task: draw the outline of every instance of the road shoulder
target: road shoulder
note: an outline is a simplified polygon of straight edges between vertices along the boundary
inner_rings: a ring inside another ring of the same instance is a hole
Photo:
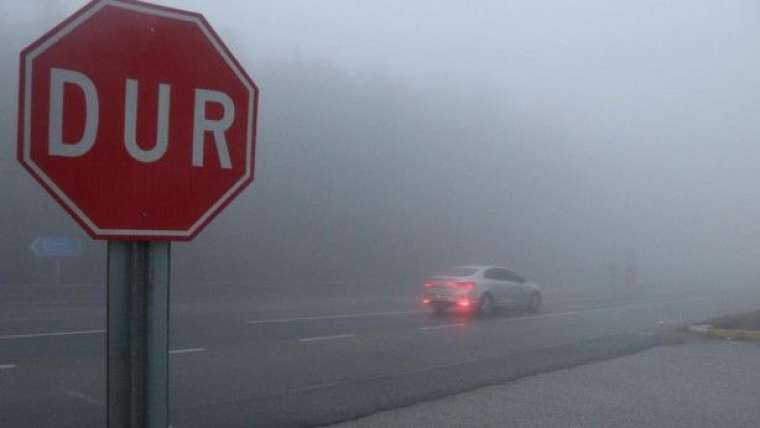
[[[399,409],[377,413],[368,417],[347,422],[337,426],[358,428],[387,426],[410,427],[513,426],[559,426],[687,427],[702,426],[749,427],[758,425],[760,414],[757,398],[760,394],[760,345],[730,341],[708,341],[683,336],[670,339],[681,344],[656,347],[642,352],[613,359],[537,375],[501,385],[488,387]]]

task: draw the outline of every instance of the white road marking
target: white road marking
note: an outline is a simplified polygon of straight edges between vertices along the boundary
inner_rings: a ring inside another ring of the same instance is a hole
[[[460,327],[467,325],[464,323],[457,323],[455,324],[438,325],[434,326],[420,327],[419,330],[433,330],[449,328]]]
[[[106,332],[106,329],[98,329],[94,330],[85,330],[75,331],[55,332],[42,333],[26,334],[22,334],[6,335],[0,336],[0,340],[19,339],[26,338],[49,337],[62,336],[81,335],[102,334]]]
[[[1,364],[0,366],[0,370],[3,370],[16,368],[16,365],[14,364]]]
[[[285,323],[305,321],[341,319],[353,318],[374,317],[400,315],[407,315],[428,313],[425,311],[393,311],[391,312],[363,313],[336,315],[315,316],[305,317],[283,318],[252,320],[246,322],[250,324],[262,324]]]
[[[650,301],[623,305],[619,305],[607,307],[590,309],[580,311],[576,311],[553,313],[538,315],[534,315],[507,319],[504,321],[510,321],[526,319],[540,319],[578,315],[597,312],[607,312],[638,307],[655,305],[693,299],[702,300],[707,298],[694,298],[682,299],[676,299],[657,301]]]
[[[393,376],[419,374],[437,370],[451,368],[491,360],[498,357],[488,356],[490,357],[483,357],[471,358],[459,361],[430,366],[411,370],[403,371],[395,375],[380,375],[362,379],[331,382],[312,385],[288,390],[288,393],[294,393],[305,392],[322,389],[359,382],[364,382],[384,379]],[[531,319],[548,318],[582,314],[590,312],[594,312],[611,311],[617,309],[623,309],[642,306],[648,306],[654,303],[643,303],[593,309],[584,311],[567,312],[528,316],[509,319],[505,321],[512,321],[524,319]],[[461,326],[466,324],[461,323],[459,324],[451,324],[440,326],[424,327],[419,330],[428,329]],[[650,336],[649,334],[643,333],[639,334],[643,336]],[[674,299],[674,301],[683,299]]]
[[[417,310],[415,311],[391,311],[385,312],[363,313],[344,314],[300,317],[248,320],[247,323],[256,325],[299,322],[306,321],[345,319],[355,318],[374,317],[401,315],[411,315],[426,314],[429,312]],[[602,308],[602,310],[615,309],[621,309],[630,306],[635,306],[648,305],[652,303],[665,303],[665,302],[686,300],[691,298],[678,298],[674,299],[646,302],[641,302],[631,305],[624,305]],[[591,311],[580,311],[576,312],[569,312],[553,314],[530,316],[515,318],[512,319],[538,318],[552,316],[564,316],[574,314],[578,314]]]
[[[320,341],[341,339],[353,337],[356,335],[354,334],[341,334],[337,335],[321,336],[316,337],[304,338],[299,339],[299,342],[306,343]]]
[[[170,349],[169,354],[180,354],[187,353],[202,352],[207,350],[204,348],[186,348],[184,349],[179,349],[171,350]]]
[[[405,371],[394,375],[381,375],[355,380],[348,380],[316,384],[288,390],[287,393],[293,393],[306,392],[359,382],[364,382],[384,379],[392,376],[418,374],[443,369],[456,367],[493,359],[495,357],[482,357],[478,358],[472,358],[450,363],[446,363],[422,368]],[[686,300],[706,300],[707,298],[694,297],[685,299],[680,298],[655,302],[648,302],[599,308],[581,311],[577,311],[545,314],[541,315],[534,315],[508,319],[504,321],[528,320],[533,319],[549,318],[576,315],[593,312],[601,312],[618,310],[644,306],[651,306],[657,303],[669,303]],[[425,327],[419,329],[426,329],[439,328],[459,326],[467,324],[447,324],[449,325]],[[326,338],[348,336],[354,335],[339,335],[337,336],[323,336]],[[643,336],[651,336],[651,334],[643,333],[634,333]]]
[[[552,313],[522,316],[504,319],[503,322],[513,322],[527,320],[535,320],[551,318],[564,317],[599,312],[607,312],[627,309],[645,306],[652,306],[658,304],[682,301],[687,299],[678,298],[674,299],[658,301],[651,301],[629,304],[575,311]],[[420,327],[419,330],[432,330],[456,327],[468,325],[465,323],[458,323],[456,324],[450,324],[424,327]],[[691,297],[687,300],[695,299],[700,300],[704,300],[708,298]]]

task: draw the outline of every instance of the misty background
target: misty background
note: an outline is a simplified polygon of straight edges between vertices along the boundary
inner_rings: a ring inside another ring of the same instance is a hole
[[[254,183],[192,242],[173,244],[174,293],[201,288],[210,293],[251,293],[263,288],[287,290],[289,283],[327,284],[314,289],[329,294],[391,294],[417,286],[419,278],[452,264],[504,264],[549,288],[616,287],[629,266],[635,266],[641,290],[753,286],[760,275],[760,144],[760,3],[753,1],[545,1],[378,1],[166,1],[158,3],[202,12],[261,89]],[[37,236],[75,236],[85,240],[83,257],[63,260],[64,283],[104,285],[106,243],[91,240],[15,161],[19,51],[83,5],[84,1],[0,2],[0,235],[0,287],[51,283],[52,261],[35,257],[28,247]]]

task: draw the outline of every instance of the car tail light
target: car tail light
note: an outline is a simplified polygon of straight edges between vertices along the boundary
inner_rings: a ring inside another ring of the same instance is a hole
[[[461,307],[466,307],[470,306],[470,301],[468,300],[463,300],[456,303]]]
[[[424,304],[429,304],[430,302],[430,300],[428,299],[423,299],[422,302]]]
[[[432,281],[427,281],[424,283],[424,287],[426,288],[430,288],[435,286],[435,283]]]

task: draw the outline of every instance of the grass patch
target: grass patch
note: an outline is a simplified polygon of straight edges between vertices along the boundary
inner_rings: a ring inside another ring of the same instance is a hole
[[[712,329],[708,331],[708,335],[713,337],[731,339],[739,340],[760,341],[760,330],[742,329]]]
[[[760,310],[751,312],[734,315],[721,317],[708,321],[710,325],[717,329],[731,329],[754,330],[760,330]]]

